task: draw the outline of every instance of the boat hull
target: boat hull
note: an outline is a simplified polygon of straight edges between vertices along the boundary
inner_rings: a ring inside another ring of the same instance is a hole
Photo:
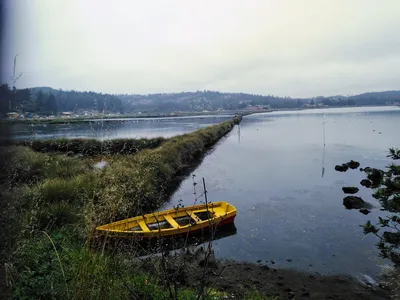
[[[198,234],[200,232],[233,223],[236,216],[236,209],[228,203],[224,202],[218,202],[205,205],[200,205],[154,213],[136,217],[112,223],[97,227],[97,233],[104,236],[115,237],[141,239],[149,239],[165,237],[192,235]],[[181,220],[190,223],[182,225]]]

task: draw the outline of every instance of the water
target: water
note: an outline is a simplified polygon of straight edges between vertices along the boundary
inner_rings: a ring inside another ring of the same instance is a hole
[[[363,166],[384,167],[391,161],[386,157],[389,147],[400,146],[398,131],[400,120],[400,108],[381,107],[377,108],[348,108],[257,114],[244,117],[240,127],[236,127],[204,160],[194,173],[198,182],[205,176],[211,202],[225,200],[235,205],[238,211],[235,222],[237,234],[213,242],[217,257],[251,262],[273,260],[276,266],[326,274],[338,273],[359,276],[366,274],[377,276],[380,270],[379,265],[390,263],[377,256],[374,236],[364,236],[359,225],[369,220],[375,221],[382,213],[376,207],[367,217],[356,210],[346,210],[342,204],[343,194],[341,187],[346,186],[357,186],[364,174],[358,170],[351,170],[345,173],[336,172],[333,166],[355,159]],[[169,202],[162,209],[177,205],[180,198],[185,205],[193,205],[193,192],[192,179],[188,177]],[[359,195],[373,204],[379,204],[370,195],[369,190],[361,186]],[[326,148],[323,147],[323,130],[324,114],[325,118]],[[196,190],[201,193],[199,183]],[[323,166],[325,170],[322,178]]]
[[[14,124],[12,127],[12,133],[15,139],[40,139],[63,138],[88,138],[103,139],[157,137],[161,136],[166,137],[182,134],[197,130],[201,128],[216,124],[232,118],[232,115],[209,115],[205,116],[185,117],[170,118],[166,117],[158,118],[139,118],[106,120],[106,121],[100,119],[78,123],[60,124]]]

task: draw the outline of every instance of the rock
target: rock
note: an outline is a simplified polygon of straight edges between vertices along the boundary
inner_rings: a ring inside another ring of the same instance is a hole
[[[359,190],[359,188],[355,187],[343,187],[342,189],[344,193],[349,194],[354,194],[358,192]]]
[[[257,263],[261,263],[261,260],[257,260]]]
[[[275,264],[276,263],[272,260],[270,260],[271,264]]]
[[[367,178],[372,182],[372,187],[374,188],[378,187],[383,179],[383,173],[381,170],[375,169],[371,169],[365,172],[369,173],[368,174]]]
[[[360,183],[361,185],[366,187],[369,188],[371,187],[372,183],[371,181],[367,179],[363,179]]]
[[[343,199],[343,205],[348,209],[360,209],[364,207],[365,205],[365,201],[359,197],[355,196],[348,196]]]
[[[292,259],[287,259],[288,262],[292,262]]]
[[[345,164],[341,164],[343,165],[337,165],[335,166],[335,170],[341,172],[346,172],[348,170],[348,166]]]
[[[364,208],[365,209],[360,209],[359,212],[365,215],[367,215],[371,212],[369,210]]]
[[[357,169],[360,165],[360,163],[356,161],[351,160],[351,161],[346,164],[349,168],[353,169]]]

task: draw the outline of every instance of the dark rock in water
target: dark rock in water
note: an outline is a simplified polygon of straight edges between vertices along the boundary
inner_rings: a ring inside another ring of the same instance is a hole
[[[349,168],[353,169],[357,169],[360,165],[360,163],[356,161],[351,160],[351,161],[346,164]]]
[[[343,205],[348,209],[360,209],[364,207],[365,205],[365,201],[359,197],[355,196],[348,196],[343,199]]]
[[[360,190],[356,187],[343,187],[342,189],[344,193],[349,194],[354,194],[358,192]]]
[[[261,263],[261,260],[257,260],[257,263]]]
[[[378,187],[383,179],[383,172],[380,170],[374,168],[367,171],[366,171],[368,174],[367,178],[372,182],[372,187],[374,188]]]
[[[270,260],[271,264],[275,264],[276,263],[272,260]]]
[[[369,210],[364,208],[365,209],[360,209],[359,212],[365,214],[363,215],[367,215],[371,212]]]
[[[341,172],[346,172],[348,170],[348,166],[345,164],[341,164],[343,165],[337,165],[335,166],[335,170]]]
[[[285,259],[289,262],[292,262],[292,259]]]
[[[367,179],[363,179],[360,183],[361,185],[366,187],[369,188],[371,187],[372,183],[371,181]]]

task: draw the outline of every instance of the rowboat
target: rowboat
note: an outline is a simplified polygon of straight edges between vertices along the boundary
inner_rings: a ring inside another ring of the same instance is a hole
[[[97,227],[96,230],[101,234],[109,236],[141,238],[169,237],[182,234],[193,233],[212,227],[220,226],[233,223],[236,213],[235,207],[227,202],[222,201],[180,208],[175,208],[159,212],[155,212],[115,222]]]

